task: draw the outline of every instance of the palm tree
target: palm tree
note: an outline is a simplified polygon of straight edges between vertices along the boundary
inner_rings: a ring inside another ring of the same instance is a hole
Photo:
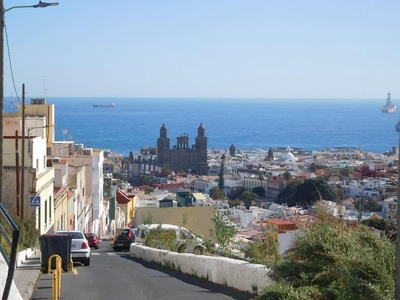
[[[292,175],[287,171],[284,173],[283,173],[282,177],[287,181],[289,181],[292,177]]]
[[[260,181],[260,185],[262,188],[262,183],[265,178],[264,176],[264,172],[260,171],[258,174],[258,178]]]

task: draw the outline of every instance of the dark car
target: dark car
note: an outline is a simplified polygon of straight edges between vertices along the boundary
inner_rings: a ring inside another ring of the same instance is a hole
[[[85,236],[88,242],[89,246],[90,247],[94,247],[95,249],[99,249],[100,240],[99,239],[96,234],[92,233],[85,233]]]
[[[116,251],[126,250],[130,251],[130,245],[135,242],[135,238],[136,228],[125,228],[124,230],[123,228],[115,238],[113,244],[113,249]]]

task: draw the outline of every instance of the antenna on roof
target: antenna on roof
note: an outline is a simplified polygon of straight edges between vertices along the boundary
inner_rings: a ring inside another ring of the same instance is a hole
[[[43,83],[44,97],[45,99],[47,95],[46,96],[47,92],[46,94],[47,90],[52,90],[51,89],[47,89],[46,86],[45,82],[46,82],[47,79],[42,79]]]

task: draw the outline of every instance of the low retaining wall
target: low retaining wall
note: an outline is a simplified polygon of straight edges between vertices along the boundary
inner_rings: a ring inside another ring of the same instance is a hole
[[[254,293],[258,293],[271,283],[268,274],[269,270],[264,265],[254,264],[239,260],[222,257],[188,254],[190,253],[179,253],[163,250],[156,249],[133,243],[130,247],[130,256],[138,258],[150,262],[154,262],[175,270],[202,278],[215,283],[225,285],[243,291]]]
[[[36,251],[36,249],[30,248],[29,248],[17,253],[16,262],[16,267],[20,267],[25,260],[26,260],[32,256]]]
[[[3,294],[7,278],[8,272],[8,266],[2,255],[0,253],[0,296],[4,295]],[[21,300],[23,299],[16,286],[13,280],[12,283],[9,295],[8,300]]]

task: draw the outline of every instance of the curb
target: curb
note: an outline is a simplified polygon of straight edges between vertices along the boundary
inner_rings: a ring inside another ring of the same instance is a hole
[[[42,274],[41,271],[38,271],[37,275],[34,279],[34,281],[30,282],[30,283],[27,289],[24,293],[21,294],[21,296],[23,299],[24,300],[30,300],[33,293],[37,284],[38,280]]]

